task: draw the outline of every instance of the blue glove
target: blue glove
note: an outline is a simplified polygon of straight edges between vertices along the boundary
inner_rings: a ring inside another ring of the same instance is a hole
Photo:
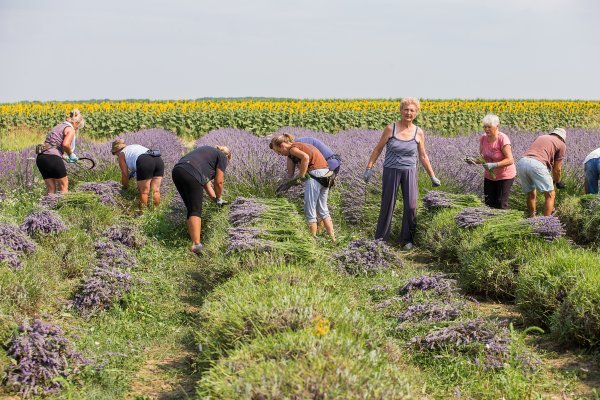
[[[431,176],[430,178],[433,186],[436,187],[440,186],[441,185],[441,181],[436,177],[435,176]]]
[[[367,168],[364,173],[363,175],[363,179],[367,184],[370,179],[373,173],[373,172],[372,168]]]
[[[490,171],[498,167],[498,163],[496,162],[489,162],[491,163],[486,163],[482,164],[485,169],[489,171]]]
[[[73,153],[71,153],[71,154],[67,156],[68,155],[63,155],[63,159],[64,158],[66,162],[70,163],[74,163],[78,161],[78,157]]]

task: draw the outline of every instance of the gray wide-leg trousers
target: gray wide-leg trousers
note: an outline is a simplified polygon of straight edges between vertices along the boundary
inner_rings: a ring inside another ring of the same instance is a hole
[[[417,173],[416,168],[402,169],[384,168],[383,173],[383,186],[380,212],[375,237],[377,239],[381,239],[388,241],[390,236],[393,214],[398,193],[399,186],[401,186],[403,199],[403,217],[400,241],[403,243],[413,242],[413,234],[416,227],[416,219],[417,197],[418,192],[417,185]]]

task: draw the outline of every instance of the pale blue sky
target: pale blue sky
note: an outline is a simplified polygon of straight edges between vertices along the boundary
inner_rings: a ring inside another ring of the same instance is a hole
[[[0,0],[0,102],[27,100],[125,99],[129,98],[174,99],[256,96],[304,98],[382,98],[410,96],[425,98],[547,98],[600,99],[600,0],[461,0],[453,1],[431,0],[301,0],[164,0]]]

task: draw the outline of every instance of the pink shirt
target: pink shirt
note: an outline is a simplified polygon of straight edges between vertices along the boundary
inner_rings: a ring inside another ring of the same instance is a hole
[[[505,157],[502,151],[505,145],[512,145],[507,135],[501,132],[498,132],[496,140],[490,144],[485,134],[480,137],[480,152],[486,162],[501,162]],[[495,174],[495,179],[491,175],[486,169],[484,175],[487,180],[504,180],[516,178],[516,168],[514,163],[506,167],[500,167],[493,170]]]

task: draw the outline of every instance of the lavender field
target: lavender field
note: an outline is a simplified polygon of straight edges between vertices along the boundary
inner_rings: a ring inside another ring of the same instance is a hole
[[[120,135],[127,143],[160,149],[165,163],[161,206],[138,216],[135,211],[136,189],[120,190],[117,160],[110,153],[110,141],[80,140],[77,155],[95,158],[98,167],[82,175],[73,174],[68,195],[44,196],[41,177],[31,159],[34,150],[0,151],[0,335],[0,395],[28,398],[236,398],[259,399],[308,398],[403,398],[594,398],[600,389],[600,242],[597,238],[600,201],[583,194],[583,158],[600,143],[600,130],[568,129],[567,158],[564,163],[566,188],[558,193],[556,216],[524,219],[525,200],[516,181],[511,200],[512,211],[496,211],[482,206],[483,168],[466,164],[463,157],[477,154],[480,133],[457,137],[425,136],[429,157],[442,186],[434,191],[427,176],[421,170],[416,250],[402,253],[393,239],[390,243],[372,240],[379,210],[383,155],[375,166],[375,177],[366,185],[361,176],[381,131],[352,129],[333,134],[289,127],[262,138],[241,129],[217,129],[188,144],[169,131],[153,128]],[[276,196],[275,189],[285,178],[285,159],[269,149],[270,137],[284,132],[321,139],[342,157],[342,168],[329,199],[338,242],[330,243],[324,234],[311,239],[302,214],[302,186]],[[224,198],[232,203],[222,210],[205,199],[202,221],[204,252],[201,258],[189,252],[183,204],[170,178],[170,170],[183,154],[198,145],[228,145],[234,155],[226,172]],[[540,132],[507,131],[517,160]],[[401,205],[396,206],[395,227],[401,219]]]

